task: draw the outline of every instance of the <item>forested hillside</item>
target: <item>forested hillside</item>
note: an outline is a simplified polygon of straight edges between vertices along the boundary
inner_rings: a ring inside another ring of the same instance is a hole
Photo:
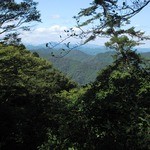
[[[56,58],[56,57],[51,55],[50,51],[49,51],[46,49],[39,49],[38,47],[34,47],[34,49],[31,49],[31,46],[30,49],[32,52],[36,52],[42,57],[46,59],[51,62],[52,62],[53,66],[60,70],[70,78],[75,81],[81,85],[84,85],[89,83],[95,81],[96,78],[100,70],[104,69],[107,66],[111,64],[112,64],[114,55],[116,54],[115,51],[111,51],[100,53],[96,55],[90,55],[78,50],[73,50],[68,54],[65,56],[61,58]],[[150,52],[144,52],[146,53],[141,53],[141,56],[146,59],[150,59]],[[87,50],[88,52],[88,48],[87,46]],[[106,51],[105,49],[104,51]]]
[[[54,56],[54,45],[47,43],[45,48],[34,51],[28,50],[21,41],[19,34],[27,31],[31,28],[30,23],[36,22],[40,22],[40,13],[37,9],[37,3],[32,0],[26,0],[19,2],[4,0],[0,5],[0,41],[0,150],[150,150],[149,136],[150,130],[150,113],[149,109],[150,91],[150,52],[139,54],[135,51],[135,47],[140,45],[141,41],[146,40],[150,40],[150,37],[143,32],[132,27],[126,26],[134,16],[150,4],[150,0],[134,0],[129,3],[126,1],[121,2],[116,0],[93,0],[89,7],[82,9],[74,18],[77,22],[77,29],[82,31],[77,33],[71,28],[65,31],[67,38],[56,44],[60,46],[59,52],[58,50]],[[65,43],[68,49],[61,48],[61,43],[61,42],[74,37],[84,40],[82,45],[87,43],[97,37],[105,37],[110,39],[105,44],[106,47],[113,50],[113,52],[100,53],[96,55],[91,55],[77,50],[73,50],[70,46],[70,42]],[[63,52],[67,51],[71,52],[62,57],[55,58]],[[78,81],[81,85],[77,84]]]
[[[68,90],[77,86],[58,71],[53,68],[50,63],[43,59],[39,58],[35,56],[30,52],[21,47],[8,46],[4,46],[0,45],[0,57],[1,55],[0,64],[0,100],[1,98],[0,113],[1,114],[0,121],[1,121],[0,128],[1,135],[0,139],[8,139],[0,146],[4,145],[5,149],[29,149],[35,149],[38,145],[44,141],[43,134],[46,134],[48,128],[54,125],[50,125],[52,120],[54,121],[57,118],[55,112],[59,112],[60,107],[59,104],[62,105],[61,102],[57,102],[57,97],[55,97],[55,94],[63,90]],[[15,140],[22,140],[16,145],[14,145]],[[53,118],[49,118],[50,114]],[[22,142],[23,144],[19,143]]]
[[[113,60],[111,56],[113,55],[113,52],[102,53],[97,55],[91,55],[84,53],[80,51],[74,50],[64,57],[60,58],[58,58],[51,56],[50,52],[46,52],[46,50],[36,50],[36,51],[41,57],[45,58],[49,61],[52,62],[53,65],[60,70],[69,77],[75,81],[82,85],[84,85],[95,80],[98,72],[105,67],[111,64]]]

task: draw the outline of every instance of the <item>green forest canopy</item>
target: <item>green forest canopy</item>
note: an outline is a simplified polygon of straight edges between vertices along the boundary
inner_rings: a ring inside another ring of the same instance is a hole
[[[25,47],[15,42],[2,42],[0,45],[0,149],[5,150],[14,149],[29,150],[74,149],[93,150],[97,149],[108,150],[148,150],[150,147],[149,142],[150,114],[149,116],[150,78],[149,74],[150,68],[140,56],[131,49],[139,43],[127,37],[126,34],[138,36],[141,38],[147,38],[140,31],[136,31],[132,28],[125,30],[121,29],[116,31],[116,22],[111,22],[114,18],[118,25],[126,18],[126,14],[130,18],[146,6],[150,1],[134,1],[133,5],[135,9],[131,8],[122,2],[124,9],[132,9],[118,20],[118,16],[115,16],[117,10],[119,9],[117,1],[105,0],[107,1],[94,1],[91,7],[82,10],[77,18],[86,16],[93,17],[93,13],[98,7],[102,7],[102,18],[102,22],[106,23],[106,29],[104,34],[108,34],[108,28],[111,36],[110,41],[105,45],[109,47],[115,48],[118,54],[112,64],[101,71],[94,82],[83,87],[79,87],[73,82],[57,70],[47,61],[39,57],[36,53],[32,53],[25,49]],[[7,10],[18,11],[23,6],[28,8],[27,2],[21,5],[11,4],[7,4]],[[102,30],[98,32],[95,28],[90,33],[102,34]],[[116,8],[116,12],[112,12],[111,8]],[[79,24],[79,27],[90,23],[88,20],[87,24]],[[1,8],[6,5],[1,4]],[[1,10],[2,17],[4,15]],[[32,21],[32,17],[28,21]]]

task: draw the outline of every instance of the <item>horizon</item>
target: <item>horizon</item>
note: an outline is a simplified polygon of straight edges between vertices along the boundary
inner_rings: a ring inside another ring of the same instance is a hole
[[[108,48],[103,45],[88,44],[88,43],[85,45],[79,46],[78,48],[70,50],[72,51],[77,50],[75,51],[80,51],[86,54],[92,55],[96,55],[100,53],[113,52],[115,52],[115,50],[111,49]],[[37,47],[38,51],[40,47],[41,49],[44,48],[49,50],[49,52],[54,52],[55,50],[59,50],[56,48],[54,48],[54,51],[50,51],[52,50],[48,48],[47,48],[45,43],[37,45],[28,44],[24,45],[32,51],[32,48],[29,47],[31,47],[36,48],[33,50],[36,50]],[[150,47],[143,47],[145,48],[140,47],[136,47],[133,49],[139,53],[145,53],[150,52]],[[59,48],[60,49],[61,46],[63,50],[64,48],[62,43]],[[89,48],[89,49],[86,48],[90,47]]]
[[[22,43],[25,45],[38,46],[44,46],[47,47],[45,45],[47,44],[45,43]],[[92,43],[87,43],[81,46],[78,47],[90,46],[88,45],[92,46],[95,46],[100,47],[98,46],[103,47],[107,47],[104,45],[100,45]],[[144,48],[145,49],[150,48],[150,46],[146,47],[140,47],[140,45],[135,47],[136,48]],[[60,43],[58,42],[54,41],[50,41],[50,43]],[[77,43],[72,43],[70,44],[74,45]],[[61,45],[65,44],[63,43],[61,44],[59,45]]]

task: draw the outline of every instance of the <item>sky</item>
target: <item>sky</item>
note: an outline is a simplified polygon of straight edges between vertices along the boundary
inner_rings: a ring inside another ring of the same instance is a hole
[[[39,3],[37,7],[41,14],[42,23],[34,23],[34,25],[31,29],[31,32],[28,32],[22,33],[21,38],[22,36],[22,41],[25,43],[32,44],[36,45],[46,43],[52,41],[54,41],[59,42],[60,38],[59,37],[64,34],[64,30],[68,28],[74,27],[76,26],[76,22],[73,18],[73,16],[77,15],[81,8],[87,8],[92,1],[92,0],[41,0],[34,0]],[[148,35],[150,35],[150,21],[148,16],[150,15],[150,4],[146,7],[138,14],[131,20],[131,25],[135,26],[137,28],[136,29],[144,31]],[[100,38],[102,39],[97,39],[91,43],[99,45],[102,45],[108,40],[104,38]],[[150,41],[146,41],[145,44],[141,45],[141,47],[150,47]],[[16,0],[16,2],[20,2],[22,0]]]

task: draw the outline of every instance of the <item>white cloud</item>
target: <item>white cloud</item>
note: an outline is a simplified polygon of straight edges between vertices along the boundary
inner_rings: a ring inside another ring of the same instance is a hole
[[[51,26],[46,28],[47,27],[36,28],[34,31],[28,32],[21,33],[23,34],[21,36],[23,43],[32,44],[36,45],[50,42],[52,41],[59,42],[64,39],[66,38],[66,33],[63,31],[69,29],[68,27],[64,26],[56,25]],[[91,43],[101,45],[102,45],[109,39],[103,38],[98,38],[94,41],[89,42]],[[74,43],[80,43],[80,42],[82,43],[81,39],[69,38],[68,41]],[[75,27],[71,28],[77,33],[79,33],[82,31],[79,28]],[[60,34],[62,38],[61,40],[60,38]]]
[[[52,26],[49,28],[48,29],[49,32],[57,33],[60,32],[65,32],[63,31],[68,29],[67,28],[66,26],[65,26],[56,25]]]
[[[42,33],[46,34],[44,33],[52,33],[50,34],[54,33],[55,34],[59,32],[64,32],[62,31],[67,30],[67,27],[58,25],[54,25],[48,28],[38,28],[33,31],[34,32],[43,34]]]
[[[60,39],[60,34],[62,37],[66,35],[65,34],[64,30],[65,30],[69,29],[65,26],[55,25],[52,26],[51,26],[47,28],[46,27],[44,28],[45,27],[40,28],[36,28],[35,30],[28,32],[23,32],[21,35],[22,41],[25,43],[35,44],[39,44],[46,43],[52,41],[57,41],[57,43]]]

